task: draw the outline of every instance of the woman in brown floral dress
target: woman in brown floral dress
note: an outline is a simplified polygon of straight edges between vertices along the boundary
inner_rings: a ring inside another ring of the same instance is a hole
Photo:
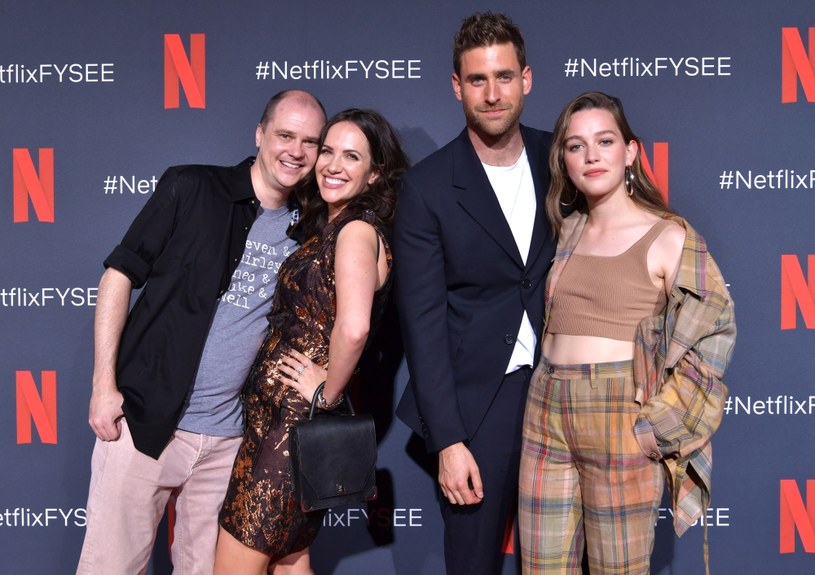
[[[318,398],[318,408],[333,409],[342,401],[342,393],[356,367],[372,327],[378,322],[389,286],[392,261],[388,239],[401,175],[408,165],[393,128],[376,111],[349,109],[331,118],[322,131],[315,175],[319,195],[312,188],[300,197],[302,217],[292,233],[302,245],[279,269],[278,285],[269,317],[270,329],[247,380],[244,392],[245,431],[220,517],[221,527],[215,562],[215,574],[265,574],[270,566],[273,573],[311,574],[308,550],[322,522],[323,511],[304,513],[293,490],[289,452],[289,430],[294,422],[305,419],[318,384],[325,382],[323,393]]]

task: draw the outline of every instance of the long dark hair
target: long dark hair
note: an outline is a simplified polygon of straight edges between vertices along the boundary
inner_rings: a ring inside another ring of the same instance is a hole
[[[401,187],[401,176],[409,166],[408,160],[400,145],[398,137],[394,129],[381,114],[372,110],[352,108],[342,111],[328,120],[321,132],[319,145],[321,149],[329,129],[340,122],[350,122],[357,126],[366,138],[370,150],[372,168],[379,173],[379,177],[360,194],[351,200],[342,210],[356,212],[372,210],[389,230],[394,218],[397,197]],[[300,210],[298,223],[292,228],[289,235],[301,243],[317,233],[326,225],[328,218],[327,205],[320,195],[313,172],[308,182],[293,192]]]
[[[565,107],[556,121],[552,145],[549,158],[550,184],[546,202],[547,215],[555,233],[560,229],[560,225],[565,215],[575,210],[585,212],[587,208],[585,197],[579,192],[569,177],[563,157],[567,132],[572,115],[578,111],[596,109],[606,110],[611,114],[625,142],[635,141],[640,146],[640,140],[634,133],[625,116],[621,101],[617,98],[601,92],[587,92],[576,97]],[[672,213],[656,185],[649,177],[644,169],[639,152],[630,169],[633,177],[631,184],[633,201],[642,208],[655,213]]]

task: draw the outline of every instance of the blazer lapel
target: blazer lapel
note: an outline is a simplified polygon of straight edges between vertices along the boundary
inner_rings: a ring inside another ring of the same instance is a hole
[[[533,179],[537,203],[534,224],[529,251],[526,262],[527,268],[531,267],[539,256],[543,248],[552,238],[545,208],[549,182],[548,177],[548,152],[542,149],[540,139],[529,137],[522,125],[521,130],[523,136],[530,168]]]
[[[503,214],[501,207],[478,157],[470,141],[465,128],[457,139],[454,152],[453,177],[453,185],[458,193],[458,203],[485,231],[488,235],[505,250],[519,266],[523,267],[523,261],[510,228]]]

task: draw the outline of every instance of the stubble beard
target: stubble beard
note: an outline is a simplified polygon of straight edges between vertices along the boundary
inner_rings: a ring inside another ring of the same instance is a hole
[[[514,131],[518,129],[520,117],[523,110],[523,102],[521,101],[518,106],[510,108],[506,111],[506,115],[499,120],[491,121],[486,119],[481,116],[481,112],[475,109],[465,108],[465,118],[469,129],[477,134],[485,141],[498,140]]]

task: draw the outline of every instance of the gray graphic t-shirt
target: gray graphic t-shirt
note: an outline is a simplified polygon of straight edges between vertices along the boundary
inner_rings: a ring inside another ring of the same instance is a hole
[[[233,273],[231,285],[221,298],[213,320],[203,352],[196,378],[183,411],[178,427],[191,432],[227,437],[242,435],[242,413],[239,394],[268,327],[266,316],[270,310],[272,298],[276,285],[278,269],[286,257],[296,249],[297,244],[285,235],[291,215],[287,208],[268,210],[261,209],[249,232],[241,261]]]

